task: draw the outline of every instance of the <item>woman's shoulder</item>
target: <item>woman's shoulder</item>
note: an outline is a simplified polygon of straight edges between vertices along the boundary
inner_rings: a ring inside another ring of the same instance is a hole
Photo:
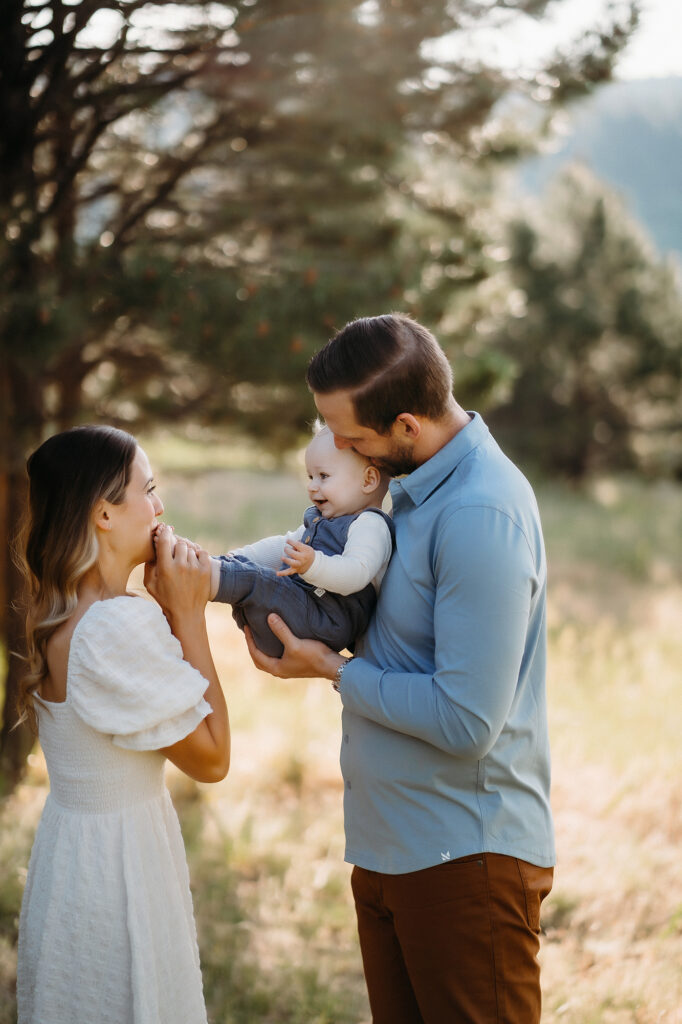
[[[91,645],[97,643],[110,647],[117,644],[127,645],[142,633],[148,636],[150,632],[158,636],[170,636],[170,629],[160,607],[154,602],[139,596],[126,594],[93,602],[78,620],[72,630],[71,639],[71,646]]]
[[[202,701],[208,684],[201,674],[184,660],[181,645],[171,632],[161,608],[154,602],[130,595],[94,602],[81,619],[74,633],[69,660],[69,691],[72,704],[79,717],[97,731],[113,735],[115,744],[133,749],[158,749],[171,744],[193,730],[211,708]]]
[[[59,625],[54,631],[49,638],[46,645],[46,650],[48,662],[53,659],[60,660],[67,656],[73,635],[83,615],[72,615],[69,619]]]
[[[69,620],[59,625],[49,638],[46,645],[47,676],[42,680],[38,690],[38,695],[49,701],[60,702],[65,699],[69,657],[73,634],[80,618],[73,616]]]
[[[151,620],[159,617],[165,621],[163,614],[158,604],[139,595],[127,594],[99,600],[92,603],[81,618],[81,622],[88,620],[92,622],[97,621],[101,626],[101,622],[120,622],[137,621],[142,617]]]

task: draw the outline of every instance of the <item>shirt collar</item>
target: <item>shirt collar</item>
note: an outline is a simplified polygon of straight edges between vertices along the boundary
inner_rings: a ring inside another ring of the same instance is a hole
[[[430,458],[407,476],[390,482],[390,489],[393,500],[401,492],[405,492],[415,505],[423,503],[433,492],[457,467],[463,459],[489,436],[489,430],[481,416],[475,412],[469,412],[472,420]]]

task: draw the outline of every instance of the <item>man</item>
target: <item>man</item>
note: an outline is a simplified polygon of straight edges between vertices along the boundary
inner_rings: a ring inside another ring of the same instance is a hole
[[[281,661],[263,656],[247,638],[255,665],[281,677],[321,676],[332,679],[343,705],[342,763],[347,860],[355,865],[352,880],[365,974],[374,1024],[536,1024],[540,1021],[539,934],[540,904],[551,888],[554,860],[545,687],[545,557],[537,505],[528,482],[500,450],[479,415],[466,413],[453,398],[451,367],[431,333],[404,315],[396,314],[356,320],[340,331],[311,361],[307,378],[318,410],[340,446],[350,446],[399,479],[390,484],[397,546],[381,588],[375,616],[350,660],[313,641],[297,639],[276,615],[268,621],[286,649]]]

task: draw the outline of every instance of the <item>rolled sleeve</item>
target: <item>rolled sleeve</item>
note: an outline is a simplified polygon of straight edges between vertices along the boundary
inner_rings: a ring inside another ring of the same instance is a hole
[[[304,531],[304,526],[300,525],[295,531],[288,532],[284,535],[276,535],[264,538],[232,551],[231,554],[242,556],[259,565],[276,570],[280,569],[286,543],[291,540],[301,541]]]

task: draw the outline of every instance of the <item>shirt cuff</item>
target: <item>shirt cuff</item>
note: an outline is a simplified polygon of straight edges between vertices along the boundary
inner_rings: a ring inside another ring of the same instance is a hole
[[[316,552],[312,564],[304,573],[300,574],[301,578],[306,582],[316,587],[319,586],[316,576],[319,572],[320,566],[320,552]]]
[[[378,693],[381,680],[386,671],[359,657],[354,657],[345,665],[342,675],[339,692],[344,707],[364,716],[368,703],[372,703],[371,696]]]

